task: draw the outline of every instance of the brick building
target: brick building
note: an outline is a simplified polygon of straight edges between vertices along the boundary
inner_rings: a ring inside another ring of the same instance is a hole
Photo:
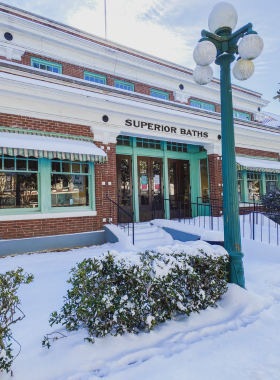
[[[16,239],[100,231],[110,217],[110,203],[107,196],[119,204],[138,221],[151,220],[155,201],[165,204],[165,217],[172,217],[178,200],[207,203],[211,199],[222,199],[222,172],[219,81],[215,79],[204,87],[196,85],[192,76],[192,70],[16,8],[0,4],[0,239]],[[268,103],[258,92],[232,85],[237,161],[237,176],[240,201],[249,201],[279,184],[280,176],[280,128],[263,123],[263,109]]]

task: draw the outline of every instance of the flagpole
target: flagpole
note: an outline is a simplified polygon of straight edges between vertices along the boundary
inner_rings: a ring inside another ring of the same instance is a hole
[[[105,37],[107,40],[107,24],[106,9],[106,0],[104,0],[104,5],[105,19]]]

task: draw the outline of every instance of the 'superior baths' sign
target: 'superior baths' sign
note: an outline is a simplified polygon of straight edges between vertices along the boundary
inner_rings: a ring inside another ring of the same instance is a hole
[[[127,126],[133,126],[137,128],[143,128],[156,131],[170,133],[185,135],[190,136],[208,138],[208,132],[204,132],[196,130],[191,129],[179,128],[161,125],[157,124],[149,123],[143,121],[139,121],[127,119],[125,122],[126,127]]]

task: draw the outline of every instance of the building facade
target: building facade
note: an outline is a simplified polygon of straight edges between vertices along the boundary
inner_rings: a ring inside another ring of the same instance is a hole
[[[110,218],[110,198],[130,213],[134,213],[135,221],[152,220],[155,199],[158,205],[165,203],[165,212],[161,217],[171,218],[174,211],[169,200],[187,200],[208,203],[210,198],[221,200],[223,192],[221,147],[221,126],[219,81],[214,78],[210,84],[202,87],[195,84],[192,75],[192,70],[53,21],[6,5],[0,5],[0,239],[14,239],[67,234],[101,230]],[[249,201],[280,185],[280,128],[262,123],[265,116],[263,109],[268,103],[258,92],[232,85],[233,96],[239,201]],[[191,217],[197,215],[192,209]]]

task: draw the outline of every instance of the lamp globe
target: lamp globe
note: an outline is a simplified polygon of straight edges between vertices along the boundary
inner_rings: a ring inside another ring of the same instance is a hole
[[[264,44],[262,38],[257,34],[247,34],[241,41],[238,47],[238,52],[241,57],[245,60],[252,60],[256,58],[262,53],[264,46]]]
[[[196,67],[193,72],[194,81],[198,84],[201,85],[205,85],[209,83],[212,80],[213,76],[213,71],[211,67],[212,66],[196,66]]]
[[[241,80],[241,81],[249,79],[253,74],[255,69],[254,67],[254,63],[251,61],[246,60],[242,59],[239,59],[235,64],[232,71],[234,76],[237,80]]]
[[[208,41],[202,41],[197,44],[194,50],[193,55],[194,60],[196,64],[202,66],[206,66],[212,63],[215,59],[217,54],[217,50],[215,45],[212,42]]]
[[[237,12],[233,5],[227,2],[220,2],[215,5],[212,10],[209,16],[208,21],[208,26],[211,33],[215,33],[218,29],[223,28],[227,28],[234,29],[237,23],[238,17]]]

